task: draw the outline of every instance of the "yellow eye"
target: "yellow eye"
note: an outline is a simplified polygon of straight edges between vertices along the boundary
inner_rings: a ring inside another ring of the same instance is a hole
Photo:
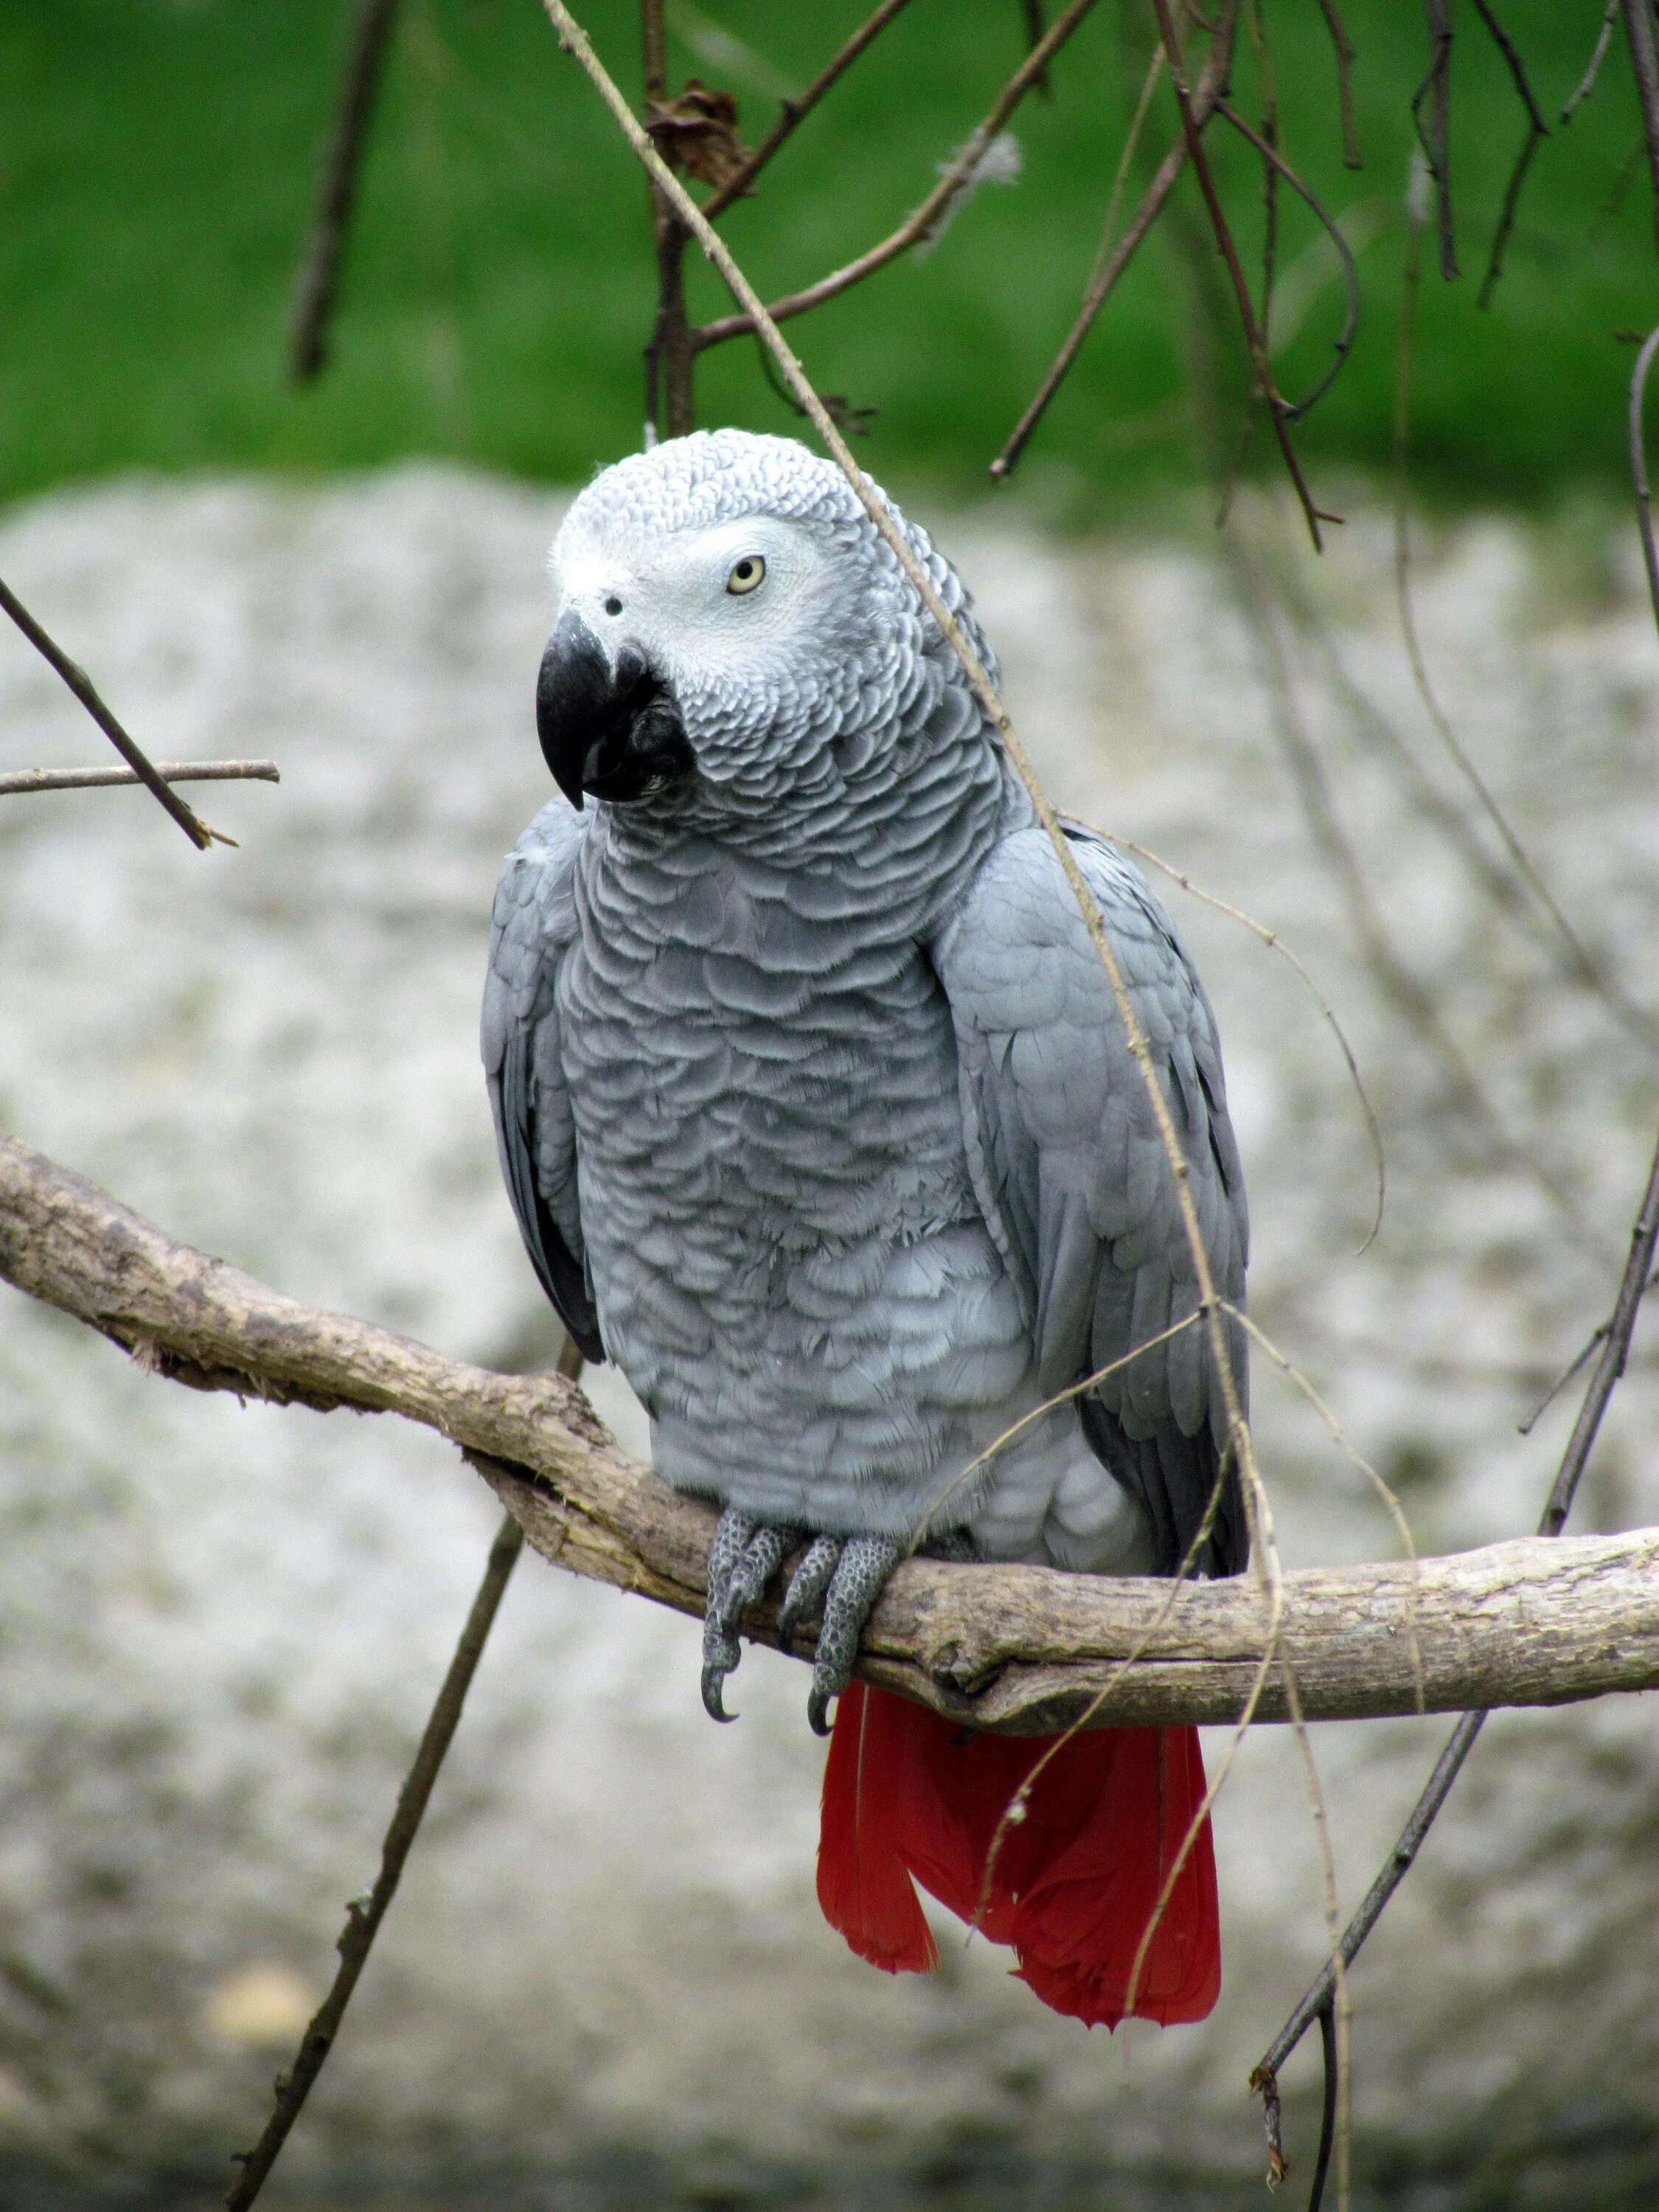
[[[755,555],[743,557],[735,563],[729,574],[726,585],[727,593],[736,596],[746,595],[755,591],[764,579],[767,567],[763,557]]]

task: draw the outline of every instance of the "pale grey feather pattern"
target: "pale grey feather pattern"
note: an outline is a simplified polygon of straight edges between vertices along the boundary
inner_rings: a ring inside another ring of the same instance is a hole
[[[760,1524],[902,1540],[968,1529],[981,1555],[1124,1573],[1173,1565],[1216,1480],[1214,1383],[1195,1330],[1114,1381],[1090,1408],[1042,1401],[1189,1309],[1195,1292],[1173,1218],[1169,1171],[1075,908],[956,660],[837,471],[789,441],[722,431],[672,441],[605,472],[573,507],[557,545],[566,617],[584,626],[592,665],[643,665],[682,720],[690,769],[578,818],[556,801],[539,816],[503,874],[483,1030],[506,1172],[532,1255],[562,1313],[617,1360],[651,1415],[658,1471]],[[1243,1290],[1243,1206],[1210,1011],[1155,902],[1113,854],[1080,846],[1161,1059],[1194,1164],[1194,1194],[1223,1286]],[[724,601],[725,563],[754,546],[774,571],[774,600]],[[962,584],[920,531],[910,540],[993,668]],[[1231,1497],[1208,1566],[1238,1564],[1236,1502]]]
[[[977,1194],[1017,1285],[1035,1338],[1039,1388],[1048,1395],[1111,1363],[1197,1312],[1199,1288],[1168,1157],[1103,967],[1048,837],[1033,825],[1000,838],[933,951],[955,1022],[968,1154]],[[1070,824],[1066,831],[1146,1036],[1185,1159],[1206,1253],[1220,1295],[1242,1306],[1248,1245],[1247,1208],[1213,1012],[1172,926],[1136,871],[1103,839]],[[1228,1418],[1202,1321],[1104,1379],[1085,1406],[1091,1442],[1152,1516],[1158,1571],[1171,1572],[1200,1527],[1217,1481]],[[1235,1485],[1227,1484],[1200,1567],[1226,1573],[1242,1566],[1248,1544]],[[1241,1402],[1247,1375],[1242,1329],[1230,1318],[1224,1330]]]

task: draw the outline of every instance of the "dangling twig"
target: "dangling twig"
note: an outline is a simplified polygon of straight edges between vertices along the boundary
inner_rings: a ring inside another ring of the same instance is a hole
[[[1274,143],[1254,129],[1226,100],[1217,100],[1216,112],[1256,149],[1271,172],[1281,175],[1304,201],[1325,231],[1337,255],[1344,285],[1345,309],[1342,325],[1334,343],[1332,362],[1313,389],[1298,402],[1279,402],[1286,422],[1304,418],[1329,390],[1344,368],[1357,333],[1360,308],[1360,288],[1352,251],[1339,224]],[[1267,318],[1264,307],[1264,343]]]
[[[1601,1000],[1621,1024],[1651,1048],[1659,1045],[1659,1024],[1607,973],[1581,939],[1452,726],[1430,678],[1416,623],[1411,576],[1409,494],[1410,427],[1422,220],[1409,189],[1393,416],[1394,510],[1394,581],[1401,635],[1416,690],[1441,744],[1497,834],[1517,875],[1557,938],[1577,977]]]
[[[1631,1233],[1630,1249],[1599,1359],[1538,1525],[1540,1537],[1559,1538],[1614,1390],[1627,1363],[1630,1344],[1659,1242],[1659,1145],[1656,1145],[1642,1200]],[[1413,1863],[1437,1815],[1444,1803],[1487,1716],[1484,1709],[1466,1713],[1447,1743],[1401,1836],[1343,1936],[1340,1948],[1342,1965],[1350,1966]],[[1330,2002],[1334,1987],[1334,1970],[1327,1966],[1301,2000],[1251,2076],[1251,2087],[1264,2095],[1277,2089],[1277,2076],[1313,2021]]]
[[[1411,101],[1411,112],[1436,191],[1440,267],[1443,278],[1449,282],[1459,275],[1455,247],[1453,209],[1449,169],[1449,120],[1450,65],[1453,36],[1449,0],[1424,0],[1431,47],[1430,64]],[[1422,112],[1426,103],[1430,113],[1425,125]]]
[[[1492,11],[1489,0],[1474,0],[1477,11],[1507,64],[1527,117],[1528,132],[1510,177],[1487,266],[1477,299],[1478,307],[1487,307],[1502,270],[1504,256],[1514,228],[1520,196],[1527,175],[1541,140],[1549,135],[1516,46]]]
[[[1164,156],[1119,240],[1093,274],[1078,315],[1038,388],[988,470],[993,479],[1004,480],[1012,471],[1075,360],[1091,326],[1160,213],[1188,157],[1188,143],[1183,130]],[[1208,55],[1191,92],[1191,106],[1200,128],[1208,122],[1229,77],[1238,0],[1227,0],[1218,9]],[[1124,174],[1157,77],[1150,69],[1119,172]],[[1161,66],[1165,57],[1160,46],[1154,58]]]
[[[733,175],[702,205],[706,219],[714,222],[735,199],[748,193],[755,179],[820,100],[872,41],[908,3],[910,0],[884,0],[870,17],[851,35],[802,94],[781,100],[780,117],[773,129],[747,156]]]
[[[1038,45],[1006,81],[992,106],[935,186],[901,224],[875,246],[809,286],[770,302],[764,311],[775,325],[811,309],[859,283],[936,231],[949,208],[973,181],[980,158],[1001,131],[1009,116],[1096,3],[1096,0],[1072,0]],[[757,329],[755,316],[745,307],[700,326],[692,332],[692,343],[698,351]]]
[[[1560,112],[1560,121],[1565,125],[1570,124],[1577,109],[1589,94],[1596,82],[1610,44],[1615,22],[1619,14],[1620,0],[1608,0],[1589,63],[1578,84],[1565,103]]]
[[[1352,91],[1352,65],[1357,55],[1334,0],[1320,0],[1322,12],[1331,36],[1335,53],[1339,101],[1345,167],[1355,171],[1362,167]]]
[[[133,785],[145,781],[136,769],[127,767],[100,767],[58,770],[36,769],[0,774],[0,797],[31,793]],[[276,762],[269,760],[233,760],[215,762],[154,763],[156,775],[166,784],[203,781],[260,780],[276,783],[282,779]]]
[[[1304,477],[1289,434],[1286,405],[1278,391],[1249,292],[1202,143],[1201,135],[1168,0],[1154,0],[1154,8],[1180,112],[1189,158],[1200,186],[1214,234],[1231,283],[1259,389],[1316,550],[1322,550],[1320,522],[1341,520],[1318,509]]]
[[[1314,1002],[1337,1042],[1363,1115],[1376,1176],[1376,1201],[1371,1224],[1355,1256],[1363,1256],[1380,1231],[1386,1200],[1387,1178],[1386,1158],[1380,1127],[1362,1078],[1355,1054],[1329,1000],[1315,982],[1308,969],[1279,934],[1242,909],[1198,885],[1190,876],[1138,842],[1114,830],[1098,830],[1098,833],[1164,874],[1190,896],[1240,924],[1288,963]]]
[[[296,385],[313,380],[326,362],[328,325],[337,301],[346,239],[356,198],[364,148],[399,0],[360,0],[337,118],[322,165],[313,227],[297,282],[290,327],[290,377]]]
[[[1656,326],[1641,347],[1632,372],[1627,412],[1628,452],[1637,509],[1638,526],[1652,606],[1659,622],[1659,548],[1656,547],[1650,489],[1645,458],[1644,418],[1646,388],[1656,352],[1659,350],[1659,326]]]
[[[137,780],[146,785],[198,848],[204,851],[213,841],[232,845],[235,842],[212,829],[173,792],[166,780],[108,708],[83,668],[70,658],[1,580],[0,606],[112,742]]]
[[[1643,121],[1644,137],[1654,197],[1654,222],[1656,240],[1659,242],[1659,50],[1650,0],[1621,0],[1626,29]]]
[[[485,1571],[410,1765],[384,1840],[380,1869],[368,1898],[353,1900],[337,1945],[340,1963],[329,1993],[307,2026],[289,2072],[277,2080],[274,2110],[253,2151],[237,2157],[242,2171],[226,2198],[226,2212],[246,2212],[258,2196],[336,2041],[345,2011],[398,1886],[463,1711],[463,1706],[524,1540],[523,1525],[510,1512],[500,1526],[488,1557]],[[556,1364],[556,1372],[574,1381],[580,1376],[583,1360],[568,1337]]]

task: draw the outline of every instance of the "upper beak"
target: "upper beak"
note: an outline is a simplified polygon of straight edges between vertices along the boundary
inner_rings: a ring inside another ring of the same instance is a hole
[[[542,748],[553,777],[575,809],[582,810],[585,793],[611,802],[636,799],[689,770],[694,763],[678,709],[665,684],[632,647],[623,647],[613,669],[599,642],[574,608],[561,616],[541,662],[537,690],[537,724]]]

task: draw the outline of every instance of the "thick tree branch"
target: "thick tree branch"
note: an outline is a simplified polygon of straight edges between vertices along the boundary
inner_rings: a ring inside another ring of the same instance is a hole
[[[536,1548],[562,1566],[701,1617],[711,1509],[674,1494],[621,1455],[578,1391],[559,1376],[497,1376],[352,1317],[305,1308],[231,1267],[175,1242],[93,1185],[14,1140],[0,1140],[0,1275],[105,1333],[149,1367],[194,1387],[319,1407],[396,1412],[448,1436],[485,1474]],[[1557,1703],[1659,1685],[1659,1529],[1617,1537],[1510,1543],[1449,1558],[1304,1571],[1285,1577],[1281,1641],[1310,1718],[1356,1717],[1419,1710],[1411,1627],[1421,1656],[1423,1710]],[[1067,1576],[1042,1569],[963,1567],[914,1559],[900,1568],[872,1620],[860,1674],[974,1726],[1012,1733],[1048,1732],[1076,1717],[1151,1629],[1171,1596],[1167,1583]],[[1253,1583],[1243,1580],[1184,1588],[1097,1717],[1103,1723],[1222,1723],[1237,1717],[1265,1647],[1268,1606]],[[758,1641],[776,1642],[771,1607],[746,1622]],[[1284,1694],[1276,1680],[1256,1717],[1284,1718]]]

